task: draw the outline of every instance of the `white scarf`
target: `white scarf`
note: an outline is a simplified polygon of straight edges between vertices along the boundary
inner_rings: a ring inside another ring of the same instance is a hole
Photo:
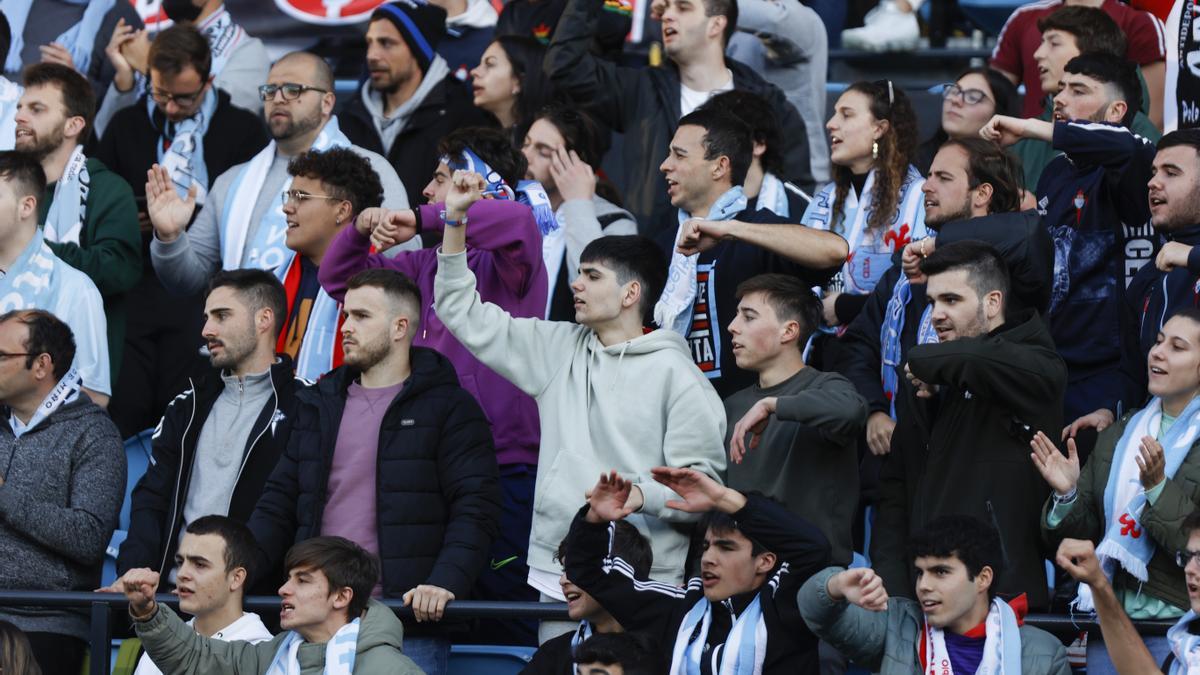
[[[0,150],[13,150],[15,142],[15,117],[16,107],[23,92],[23,87],[0,75]]]
[[[38,407],[27,424],[22,424],[15,414],[10,411],[10,426],[15,437],[19,438],[34,428],[65,404],[77,399],[82,389],[82,378],[76,368],[71,367],[63,377],[47,395]]]
[[[789,207],[786,187],[783,181],[771,173],[764,173],[757,199],[757,208],[770,211],[778,216],[785,218],[789,217]]]
[[[1143,583],[1148,579],[1147,565],[1158,547],[1139,521],[1147,499],[1140,478],[1140,469],[1136,460],[1140,455],[1141,439],[1146,436],[1158,437],[1161,425],[1162,400],[1155,396],[1149,404],[1130,419],[1116,446],[1103,499],[1107,529],[1095,552],[1103,571],[1111,579],[1118,565]],[[1164,436],[1158,439],[1163,448],[1165,464],[1163,473],[1167,479],[1172,478],[1200,435],[1200,396],[1190,402]],[[1090,587],[1080,583],[1076,607],[1082,611],[1090,611],[1095,607]]]
[[[116,5],[116,0],[63,0],[68,4],[87,6],[79,21],[53,41],[64,46],[70,53],[76,70],[86,75],[90,68],[96,37],[106,15]],[[19,72],[23,66],[21,54],[24,48],[23,35],[34,0],[1,0],[0,8],[10,24],[11,43],[5,64],[5,72]]]
[[[975,675],[1021,675],[1021,648],[1018,622],[1015,613],[1010,606],[996,597],[991,603],[986,621],[986,635],[981,662]],[[924,665],[924,675],[954,675],[949,654],[946,647],[943,629],[932,627],[925,623],[924,628],[925,651],[927,661]]]
[[[1188,629],[1190,623],[1200,617],[1193,611],[1189,611],[1174,624],[1168,631],[1166,636],[1175,658],[1169,671],[1169,675],[1200,675],[1200,636],[1191,633]]]
[[[79,245],[81,232],[86,218],[86,204],[90,188],[90,178],[82,145],[77,145],[73,151],[55,188],[53,201],[47,214],[44,232],[46,240],[57,243],[70,243]]]
[[[361,620],[357,618],[339,629],[326,644],[325,665],[323,672],[326,675],[351,675],[355,664],[357,642]],[[301,671],[298,659],[298,650],[304,641],[298,633],[290,631],[281,643],[265,675],[300,675]]]
[[[285,244],[287,225],[283,211],[282,194],[270,195],[271,204],[262,218],[253,242],[248,242],[252,210],[259,199],[268,173],[276,158],[276,143],[272,141],[239,171],[224,205],[220,229],[221,235],[223,268],[227,270],[249,268],[276,270],[287,265],[294,254]],[[349,147],[352,143],[339,129],[337,117],[333,116],[327,122],[309,150],[324,151],[332,147]],[[290,189],[290,178],[283,189]]]
[[[233,52],[246,37],[246,33],[239,25],[235,24],[227,9],[223,5],[201,24],[197,28],[209,42],[212,57],[210,71],[213,76],[219,75],[228,62]]]
[[[203,206],[208,189],[208,174],[204,156],[204,137],[218,104],[218,97],[215,87],[210,87],[199,110],[192,116],[176,124],[174,138],[164,152],[165,138],[160,134],[156,147],[159,164],[168,170],[177,192],[181,198],[186,199],[190,186],[196,185],[196,203]],[[156,105],[151,97],[147,97],[148,113],[152,119]]]
[[[691,323],[691,312],[698,289],[697,273],[699,254],[686,256],[673,249],[666,285],[654,309],[654,320],[660,327],[672,330],[686,337]],[[746,208],[748,201],[741,186],[735,186],[720,196],[712,206],[707,216],[708,220],[729,220]],[[681,208],[678,213],[679,225],[673,242],[677,245],[686,222],[692,219]]]

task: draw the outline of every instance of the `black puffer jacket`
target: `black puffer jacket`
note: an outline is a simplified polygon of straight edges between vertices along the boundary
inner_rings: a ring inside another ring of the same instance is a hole
[[[500,494],[492,437],[487,421],[474,397],[459,385],[452,364],[432,349],[412,348],[412,371],[402,390],[387,408],[382,421],[377,456],[377,520],[384,597],[398,597],[419,584],[431,584],[452,591],[459,600],[465,597],[487,561],[491,543],[497,532]],[[268,483],[248,525],[260,545],[260,570],[279,570],[289,546],[320,534],[334,449],[349,386],[359,372],[345,365],[329,373],[314,386],[297,393],[297,407],[287,447]]]

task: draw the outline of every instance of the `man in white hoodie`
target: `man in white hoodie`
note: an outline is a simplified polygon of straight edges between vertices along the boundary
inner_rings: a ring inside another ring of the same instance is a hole
[[[435,311],[442,322],[478,359],[536,399],[543,424],[528,557],[530,585],[542,592],[543,599],[562,599],[558,580],[562,569],[553,556],[595,475],[614,467],[635,484],[628,505],[633,515],[628,519],[653,542],[653,579],[679,584],[688,547],[687,528],[679,525],[694,518],[666,506],[676,495],[651,478],[650,469],[657,465],[692,468],[719,480],[725,469],[723,407],[711,385],[693,363],[683,338],[669,330],[657,330],[643,334],[643,319],[665,285],[666,261],[653,241],[637,236],[602,237],[590,243],[580,255],[579,273],[573,283],[576,323],[514,318],[494,304],[480,302],[464,248],[470,206],[481,198],[485,180],[477,174],[457,171],[446,199],[445,228],[435,285]],[[544,625],[542,639],[554,636]]]

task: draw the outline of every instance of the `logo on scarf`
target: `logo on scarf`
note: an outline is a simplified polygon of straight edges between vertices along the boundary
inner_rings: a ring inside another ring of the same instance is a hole
[[[906,223],[901,225],[898,230],[888,230],[883,236],[883,241],[885,245],[890,245],[893,251],[898,251],[911,242],[910,225]]]
[[[1120,536],[1131,536],[1136,539],[1141,537],[1142,531],[1141,529],[1137,527],[1137,521],[1132,518],[1127,512],[1118,519],[1122,526],[1120,530]]]

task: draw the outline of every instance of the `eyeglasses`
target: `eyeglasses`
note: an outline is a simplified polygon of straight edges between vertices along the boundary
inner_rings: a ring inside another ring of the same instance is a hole
[[[975,105],[981,103],[989,98],[984,91],[977,89],[964,89],[960,87],[955,83],[949,83],[944,85],[943,94],[944,99],[949,100],[958,97],[965,105]]]
[[[348,201],[339,197],[324,195],[310,194],[298,190],[290,189],[282,191],[283,203],[285,204],[294,203],[299,204],[310,199],[323,199],[335,201]]]
[[[178,106],[184,108],[191,107],[204,92],[207,85],[202,86],[199,90],[191,93],[181,94],[173,94],[160,89],[155,88],[148,83],[147,86],[147,91],[150,97],[159,105],[164,106],[173,101]]]
[[[263,101],[269,101],[274,99],[277,92],[281,92],[284,101],[292,101],[298,99],[305,91],[314,91],[328,94],[328,90],[316,87],[294,83],[284,83],[282,84],[266,84],[259,87],[258,89],[260,96]]]
[[[1200,551],[1191,551],[1186,549],[1181,551],[1177,551],[1175,555],[1175,561],[1179,567],[1184,568],[1194,559],[1200,556]]]

